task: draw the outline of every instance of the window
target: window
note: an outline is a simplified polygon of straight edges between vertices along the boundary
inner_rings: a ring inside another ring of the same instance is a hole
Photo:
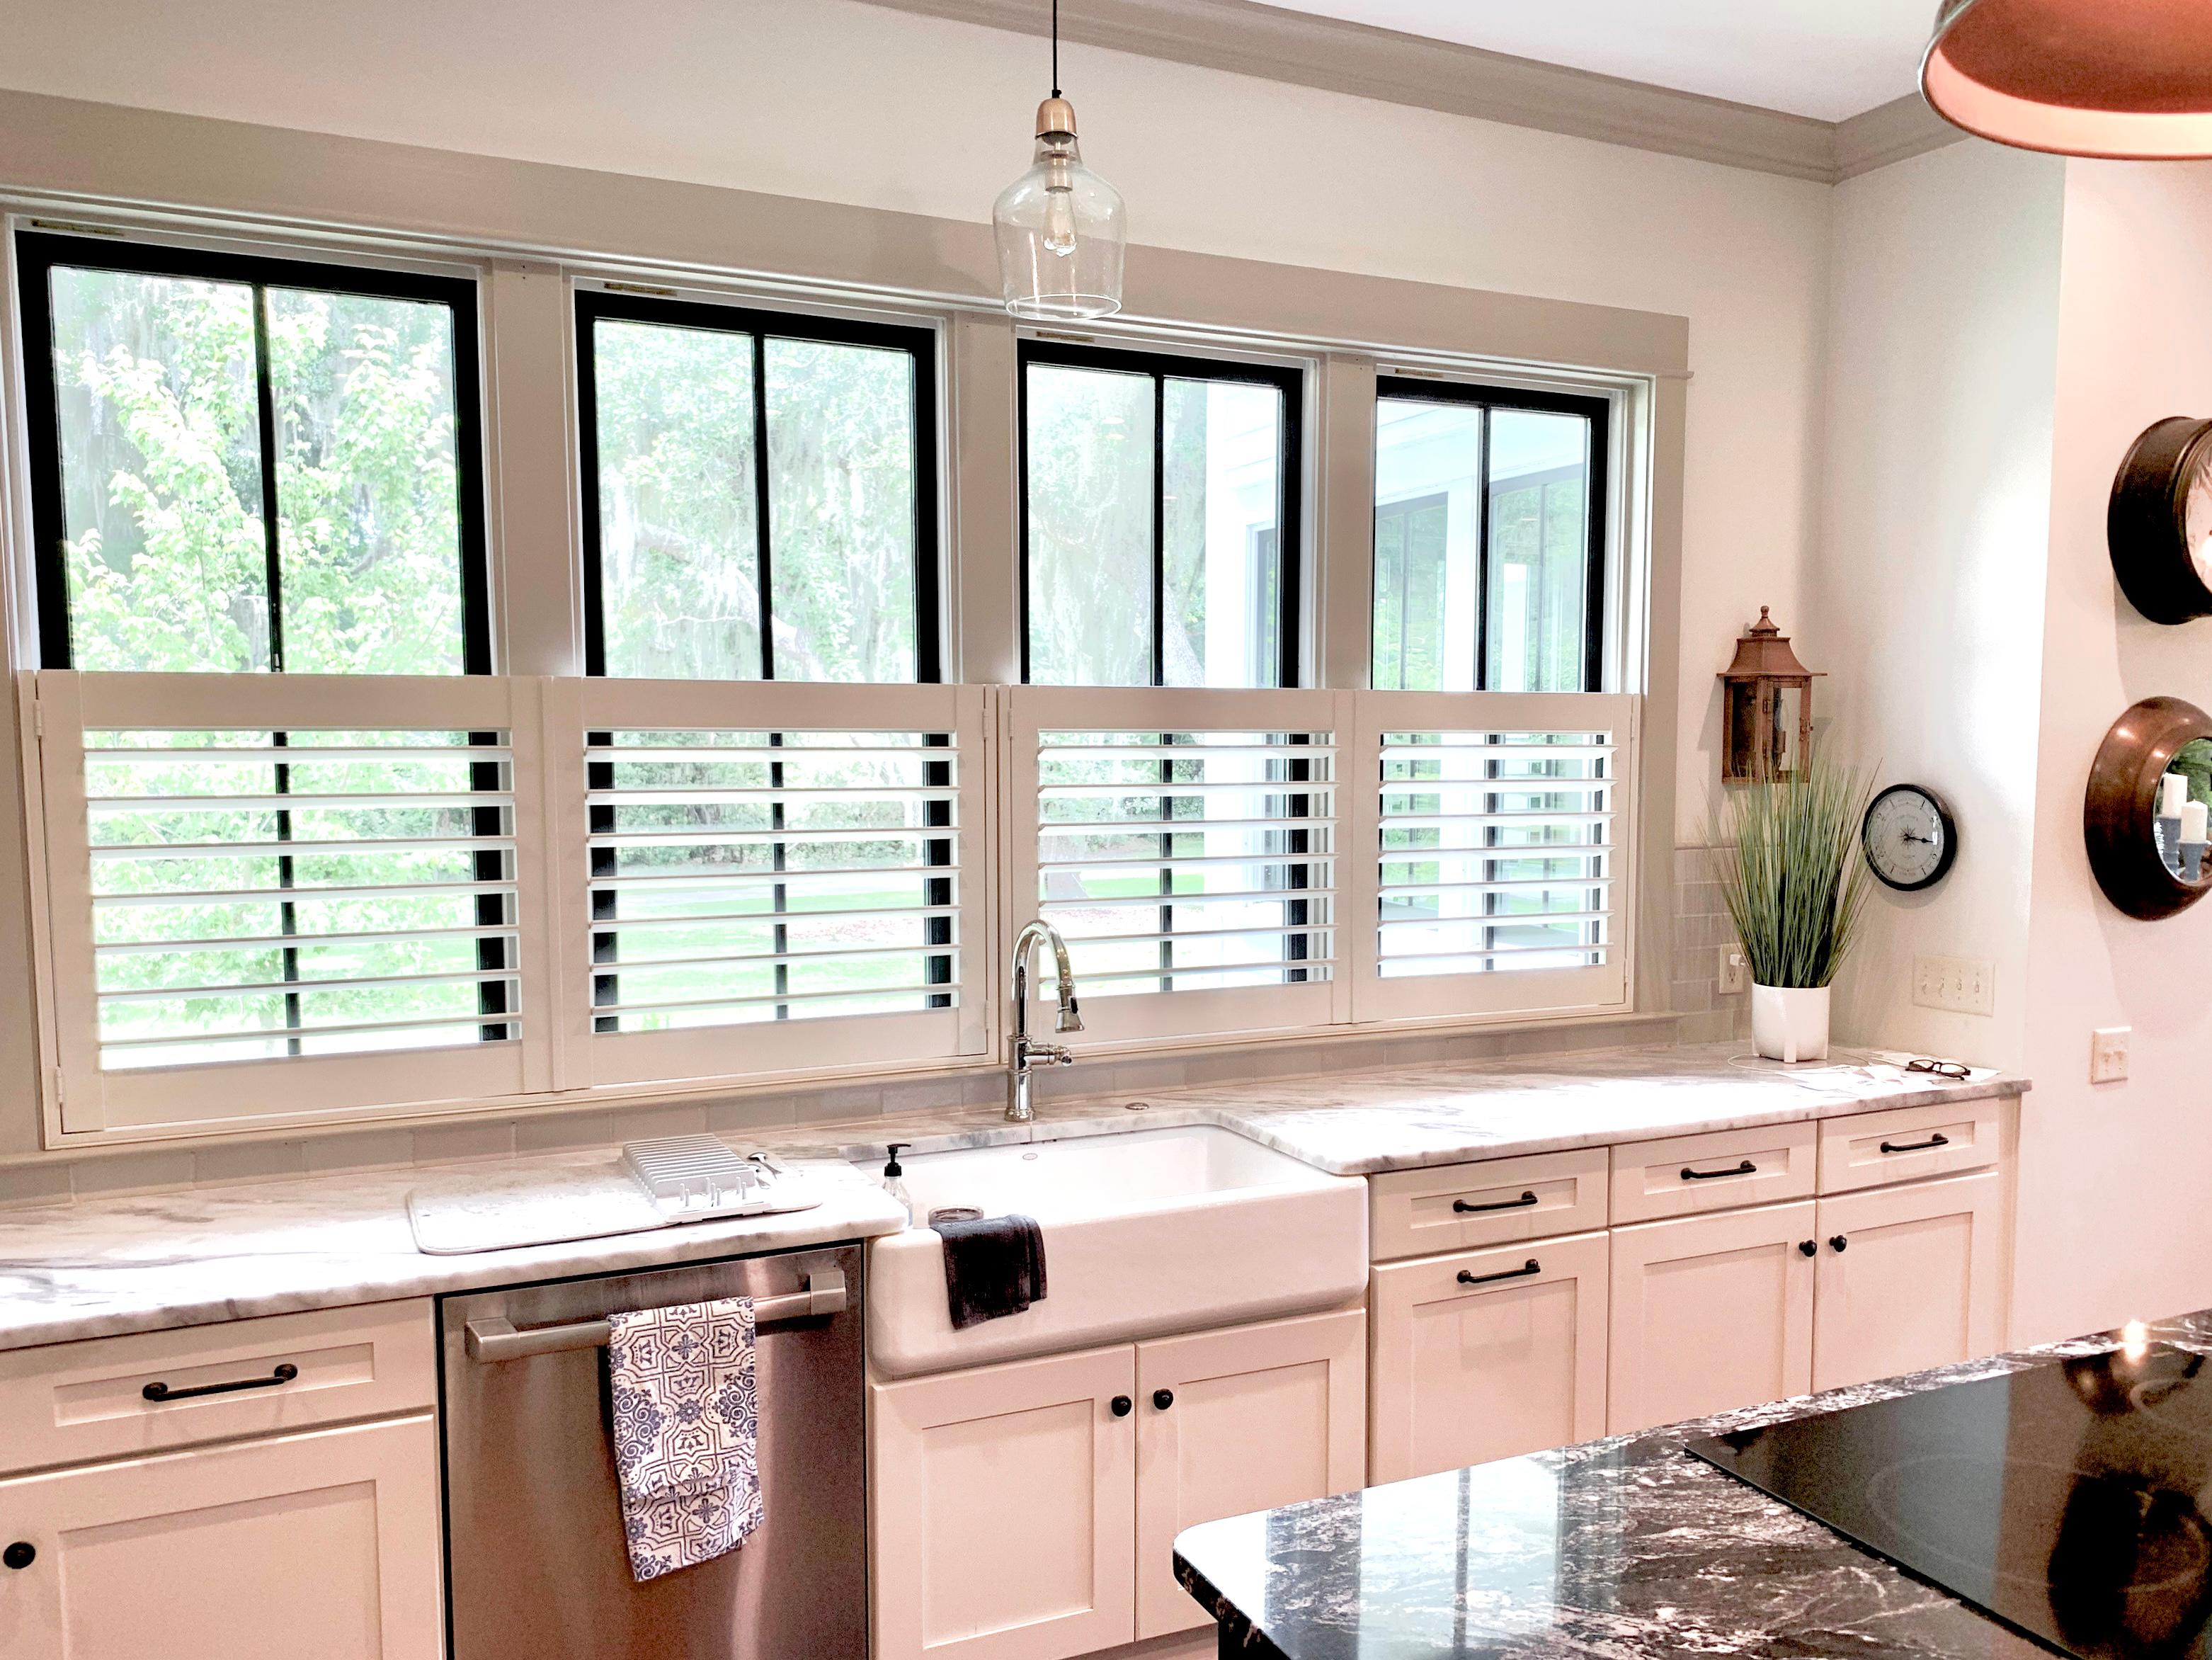
[[[1300,375],[1297,370],[1024,340],[1019,350],[1024,679],[1037,684],[1257,688],[1296,683],[1298,656]]]
[[[587,665],[592,674],[632,678],[869,682],[934,681],[939,674],[933,333],[929,331],[588,290],[577,298]]]
[[[18,239],[42,655],[46,666],[96,671],[410,674],[484,673],[491,669],[483,527],[475,285],[465,279],[78,237],[26,234]]]
[[[1386,690],[1595,691],[1602,688],[1608,406],[1604,398],[1387,377],[1377,382],[1372,685]]]

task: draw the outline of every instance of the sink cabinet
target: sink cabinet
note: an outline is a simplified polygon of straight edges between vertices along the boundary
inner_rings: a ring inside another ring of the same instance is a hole
[[[1201,1611],[1173,1582],[1170,1547],[1176,1532],[1198,1523],[1355,1488],[1364,1481],[1364,1314],[1357,1309],[876,1384],[871,1387],[871,1505],[875,1660],[1058,1660],[1202,1625]]]

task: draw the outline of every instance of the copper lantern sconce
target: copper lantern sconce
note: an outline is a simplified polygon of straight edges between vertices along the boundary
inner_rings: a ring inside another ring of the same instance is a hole
[[[1723,783],[1733,784],[1797,776],[1810,747],[1812,727],[1812,682],[1817,676],[1800,661],[1764,605],[1758,621],[1738,640],[1734,661],[1719,677],[1723,685]]]

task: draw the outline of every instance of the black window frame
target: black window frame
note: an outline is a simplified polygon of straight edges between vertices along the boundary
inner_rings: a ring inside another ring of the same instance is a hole
[[[266,344],[266,293],[270,287],[446,305],[453,314],[456,478],[463,626],[462,673],[493,672],[491,603],[487,530],[479,283],[475,279],[248,252],[27,229],[15,234],[15,251],[24,347],[25,403],[33,533],[33,566],[41,662],[49,668],[74,666],[64,546],[67,527],[52,331],[51,275],[56,266],[247,285],[253,289],[257,338],[255,364],[270,629],[270,672],[284,672],[281,530],[275,408]]]
[[[927,325],[875,322],[657,293],[642,294],[611,288],[580,288],[574,309],[578,451],[582,536],[586,673],[607,676],[594,325],[600,319],[748,336],[753,340],[754,487],[756,504],[756,579],[762,613],[762,682],[774,682],[773,612],[773,551],[765,350],[769,338],[892,350],[910,356],[914,372],[915,684],[937,684],[943,678],[945,611],[939,519],[939,472],[936,331]]]
[[[1539,390],[1477,382],[1382,374],[1375,385],[1377,414],[1388,401],[1453,404],[1478,407],[1485,410],[1480,459],[1477,606],[1474,690],[1489,691],[1492,506],[1493,486],[1490,475],[1491,414],[1501,410],[1580,416],[1590,422],[1583,691],[1605,690],[1607,553],[1610,539],[1611,400],[1604,396]],[[1372,682],[1374,584],[1370,543],[1369,682]],[[1375,514],[1370,511],[1369,526],[1371,538]],[[1375,435],[1379,456],[1379,417]]]
[[[1163,686],[1165,620],[1165,516],[1164,509],[1164,386],[1167,380],[1237,382],[1270,386],[1281,393],[1278,515],[1278,679],[1273,689],[1297,688],[1304,680],[1304,398],[1305,375],[1304,368],[1024,337],[1017,343],[1017,462],[1019,662],[1022,684],[1031,684],[1031,520],[1028,466],[1030,368],[1034,365],[1092,369],[1151,377],[1153,389],[1153,449],[1152,480],[1152,625],[1150,685]]]

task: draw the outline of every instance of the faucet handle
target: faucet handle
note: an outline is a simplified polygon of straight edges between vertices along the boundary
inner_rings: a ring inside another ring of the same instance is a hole
[[[1031,1041],[1027,1043],[1025,1051],[1029,1065],[1033,1067],[1073,1064],[1076,1057],[1069,1048],[1060,1045]]]

